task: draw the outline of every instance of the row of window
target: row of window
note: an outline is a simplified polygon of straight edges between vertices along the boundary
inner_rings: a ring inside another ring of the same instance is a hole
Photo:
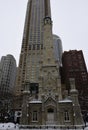
[[[34,121],[38,121],[38,111],[33,111],[32,120]],[[69,121],[70,119],[69,120],[69,115],[68,111],[65,111],[64,114],[64,119],[65,121]],[[53,112],[50,113],[55,114]]]
[[[43,44],[32,44],[34,45],[29,45],[29,50],[40,50],[41,49],[42,51],[43,47]]]

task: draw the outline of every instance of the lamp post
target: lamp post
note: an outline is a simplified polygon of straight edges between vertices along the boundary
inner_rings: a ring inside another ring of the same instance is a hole
[[[73,125],[74,129],[76,129],[75,122],[75,116],[74,107],[74,103],[73,105]]]
[[[29,115],[28,111],[29,105],[27,102],[27,125],[28,123]]]

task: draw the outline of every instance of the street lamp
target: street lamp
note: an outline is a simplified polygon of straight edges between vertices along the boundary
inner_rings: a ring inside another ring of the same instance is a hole
[[[73,105],[73,126],[76,130],[75,121],[75,115],[76,115],[74,111],[74,103]]]

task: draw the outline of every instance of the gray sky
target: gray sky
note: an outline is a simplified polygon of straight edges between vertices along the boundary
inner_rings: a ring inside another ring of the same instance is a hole
[[[72,50],[76,49],[77,50],[83,50],[84,57],[86,62],[87,67],[88,65],[88,0],[51,0],[52,14],[53,26],[53,33],[56,34],[61,37],[63,48],[64,51]],[[21,43],[23,34],[23,32],[25,17],[26,10],[27,0],[0,0],[0,57],[7,54],[13,54],[16,59],[18,65],[20,51],[21,47]]]

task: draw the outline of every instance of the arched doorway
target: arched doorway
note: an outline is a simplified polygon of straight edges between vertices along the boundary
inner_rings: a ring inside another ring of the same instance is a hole
[[[53,108],[49,108],[48,110],[47,108],[47,124],[54,124],[54,109]]]

